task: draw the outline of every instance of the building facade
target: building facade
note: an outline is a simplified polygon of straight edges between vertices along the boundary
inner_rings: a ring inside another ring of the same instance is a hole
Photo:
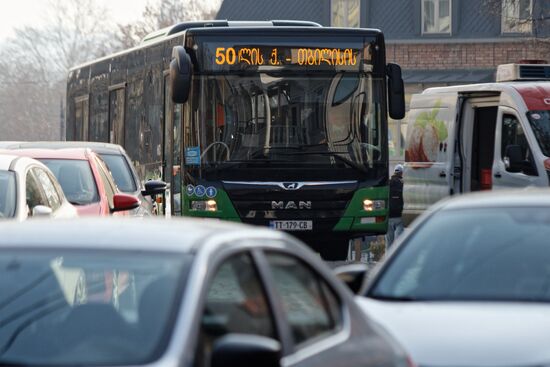
[[[408,103],[411,95],[429,87],[494,81],[497,65],[525,60],[545,60],[550,62],[550,0],[224,0],[217,15],[217,19],[238,20],[262,20],[281,19],[314,21],[326,26],[379,28],[384,32],[387,44],[387,61],[397,63],[402,66]],[[394,162],[403,160],[405,129],[404,121],[390,121],[390,149]]]

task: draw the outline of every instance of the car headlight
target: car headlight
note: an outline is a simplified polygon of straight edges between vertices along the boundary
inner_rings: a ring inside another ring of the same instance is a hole
[[[214,200],[209,200],[205,201],[192,201],[191,204],[191,210],[194,211],[208,211],[212,212],[217,211],[217,202]]]
[[[367,199],[363,200],[363,210],[367,211],[371,211],[376,210],[385,209],[385,201],[383,200],[374,200]]]

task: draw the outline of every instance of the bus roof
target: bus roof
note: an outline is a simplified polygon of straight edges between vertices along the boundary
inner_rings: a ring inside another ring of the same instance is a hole
[[[179,23],[153,32],[144,37],[139,45],[132,48],[123,50],[97,59],[86,62],[70,68],[69,73],[89,65],[118,56],[159,43],[168,39],[176,37],[180,35],[189,29],[204,28],[214,28],[212,27],[222,28],[247,27],[252,28],[261,27],[265,28],[272,27],[310,27],[323,28],[320,24],[314,22],[308,21],[276,20],[266,21],[238,21],[216,20],[206,20],[204,21],[192,21]]]

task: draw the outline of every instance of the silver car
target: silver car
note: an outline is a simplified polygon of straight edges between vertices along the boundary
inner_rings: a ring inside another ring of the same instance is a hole
[[[34,159],[6,154],[0,154],[0,219],[14,219],[20,221],[33,217],[71,218],[77,216],[76,210],[67,200],[57,180],[50,170],[42,163]]]
[[[354,302],[353,297],[316,255],[288,235],[270,230],[229,223],[203,220],[128,220],[112,218],[65,221],[36,221],[27,225],[0,224],[0,365],[101,366],[141,365],[170,366],[337,366],[408,367],[408,361],[401,347],[377,325],[369,321]]]
[[[439,204],[420,218],[387,258],[384,263],[371,277],[359,301],[368,315],[388,329],[406,348],[417,365],[434,367],[441,366],[481,367],[488,366],[550,366],[550,190],[528,190],[465,195]]]

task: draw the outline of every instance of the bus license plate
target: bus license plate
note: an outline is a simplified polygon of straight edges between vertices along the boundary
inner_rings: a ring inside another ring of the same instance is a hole
[[[305,221],[285,220],[279,221],[270,221],[270,227],[277,230],[294,231],[305,231],[312,230],[312,221]]]

